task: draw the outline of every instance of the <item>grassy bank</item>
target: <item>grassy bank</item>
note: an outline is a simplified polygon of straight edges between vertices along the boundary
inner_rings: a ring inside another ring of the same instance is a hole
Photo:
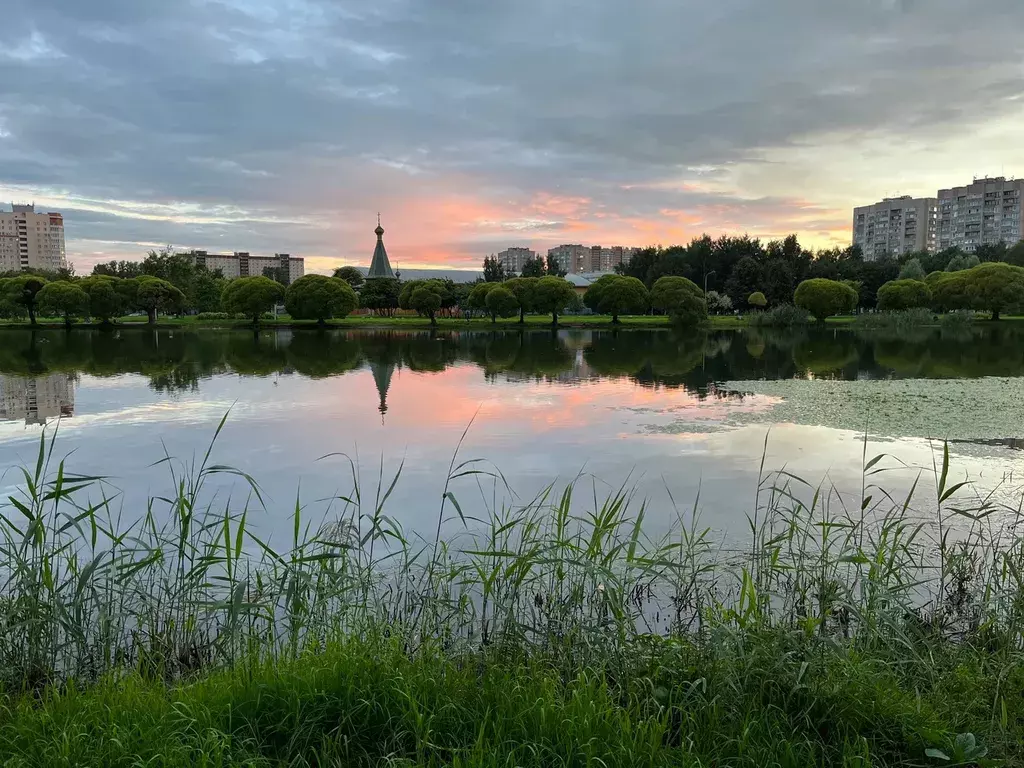
[[[170,489],[130,524],[103,480],[73,476],[43,441],[38,458],[5,508],[0,551],[0,765],[53,765],[820,766],[1019,764],[1024,759],[1023,546],[1015,533],[1022,514],[951,480],[947,454],[940,451],[934,476],[924,476],[907,498],[893,498],[881,483],[897,462],[882,456],[865,461],[863,493],[852,499],[781,472],[764,472],[748,512],[749,536],[740,548],[726,549],[693,509],[657,509],[677,521],[664,539],[645,536],[644,519],[656,511],[624,488],[603,498],[581,481],[516,502],[489,464],[455,457],[424,537],[403,530],[387,513],[389,492],[402,477],[376,473],[377,487],[361,488],[359,467],[351,465],[351,489],[318,515],[298,501],[292,510],[264,510],[257,481],[214,462],[214,450],[191,462],[167,461]],[[290,541],[274,542],[258,536],[252,521],[266,514],[292,515]],[[208,487],[226,476],[240,484],[233,502]]]

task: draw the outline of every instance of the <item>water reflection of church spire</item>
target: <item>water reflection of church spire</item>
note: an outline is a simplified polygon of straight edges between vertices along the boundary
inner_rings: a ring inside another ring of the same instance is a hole
[[[383,423],[385,415],[388,409],[386,400],[392,376],[396,367],[395,363],[390,361],[382,362],[370,361],[370,367],[380,399],[378,409],[381,414]]]

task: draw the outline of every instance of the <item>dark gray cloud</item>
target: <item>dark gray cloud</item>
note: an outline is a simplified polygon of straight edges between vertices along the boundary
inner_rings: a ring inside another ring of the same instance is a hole
[[[457,255],[487,249],[510,231],[504,226],[461,229],[455,218],[465,205],[433,206],[440,199],[474,200],[519,231],[573,232],[572,221],[655,219],[662,210],[702,212],[726,205],[757,226],[774,214],[780,222],[810,190],[729,189],[714,171],[763,161],[763,152],[811,147],[842,134],[836,151],[849,151],[852,137],[893,137],[937,144],[1023,108],[1024,3],[1014,0],[835,0],[640,0],[634,3],[594,0],[383,0],[374,3],[352,0],[36,0],[5,14],[0,30],[0,187],[31,197],[63,200],[74,238],[115,243],[159,242],[347,256],[365,250],[365,222],[373,209],[386,207],[399,226],[439,228],[408,236]],[[536,212],[536,199],[544,194],[588,200],[567,213],[564,206]],[[814,229],[828,229],[828,215],[813,215]],[[664,184],[687,178],[695,185]]]

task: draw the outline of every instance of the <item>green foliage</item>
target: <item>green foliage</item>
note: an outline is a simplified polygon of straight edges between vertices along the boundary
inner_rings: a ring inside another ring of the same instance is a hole
[[[857,305],[858,298],[856,292],[849,285],[839,282],[822,278],[816,278],[803,281],[797,288],[794,294],[794,302],[796,306],[801,307],[809,312],[818,320],[823,322],[828,316],[850,313]]]
[[[487,292],[485,299],[486,309],[491,315],[492,321],[499,317],[510,317],[515,315],[519,310],[519,302],[513,294],[499,284],[490,284],[484,283],[484,285],[495,285],[494,289]]]
[[[750,294],[747,300],[748,305],[755,308],[764,308],[767,304],[767,300],[763,293],[759,291],[753,292],[755,293]]]
[[[519,303],[520,309],[520,323],[524,322],[526,313],[535,311],[535,294],[538,278],[519,277],[508,280],[503,283],[503,287],[514,295]]]
[[[112,261],[95,265],[92,271],[92,275],[97,276],[106,276],[127,279],[138,277],[144,274],[142,262],[121,260],[121,261],[112,260]]]
[[[204,269],[196,272],[188,283],[188,292],[186,296],[186,302],[189,308],[199,313],[218,312],[221,307],[221,300],[227,281],[218,275]]]
[[[484,258],[483,265],[483,274],[485,282],[503,282],[507,276],[502,264],[494,255]]]
[[[1024,725],[1015,708],[1024,694],[1021,647],[1022,607],[1016,569],[1022,543],[999,526],[964,525],[955,543],[942,531],[988,514],[989,504],[955,483],[947,447],[927,491],[883,488],[875,478],[855,514],[832,508],[839,489],[794,477],[787,469],[764,473],[749,521],[750,546],[727,552],[701,521],[681,516],[662,538],[642,528],[648,504],[636,505],[629,487],[595,499],[575,482],[504,512],[446,491],[437,518],[466,520],[432,547],[408,541],[385,504],[401,473],[380,479],[377,495],[354,480],[327,529],[307,526],[310,510],[299,499],[285,527],[294,533],[283,546],[260,535],[263,496],[255,480],[213,461],[215,446],[173,476],[174,494],[144,503],[146,524],[121,524],[117,501],[93,479],[75,476],[44,440],[20,487],[11,490],[0,528],[0,565],[5,591],[0,606],[0,764],[15,766],[329,765],[506,766],[687,766],[886,766],[1022,764]],[[252,370],[274,361],[320,376],[358,364],[358,353],[342,338],[332,353],[291,357],[265,344]],[[625,362],[624,371],[699,364],[705,347],[679,335]],[[824,359],[805,346],[797,351],[805,370],[834,371],[845,355]],[[499,333],[481,353],[505,371],[524,350],[494,349]],[[608,333],[588,360],[598,367],[624,334]],[[564,371],[567,357],[547,345],[557,358],[534,361],[535,370]],[[222,481],[233,475],[249,492],[224,498]],[[881,454],[864,462],[863,475],[885,468]],[[918,509],[932,508],[937,531],[921,523]],[[446,346],[425,337],[424,354],[438,356]],[[468,466],[453,464],[450,485]]]
[[[716,291],[709,290],[705,298],[709,311],[715,314],[721,314],[731,312],[733,305],[732,299],[727,295],[721,294]]]
[[[613,324],[619,324],[619,315],[627,314],[641,314],[647,310],[650,302],[649,292],[638,278],[609,274],[598,278],[587,290],[583,297],[583,301],[586,307],[599,314],[611,315]]]
[[[748,320],[749,324],[754,327],[789,327],[806,325],[811,322],[811,317],[807,310],[790,304],[783,304],[766,311],[753,312],[749,315]]]
[[[260,317],[283,301],[286,289],[280,283],[263,276],[238,278],[230,281],[224,289],[221,302],[225,311],[251,318],[254,326],[259,324]]]
[[[930,279],[933,275],[928,275],[932,297],[932,306],[936,311],[943,312],[958,310],[972,309],[975,304],[975,298],[970,294],[967,271],[959,271],[952,273],[932,273],[939,276],[937,279]]]
[[[998,320],[1002,312],[1024,305],[1024,268],[1003,263],[987,262],[964,272],[967,292],[976,308],[991,311],[993,320]]]
[[[125,309],[125,297],[118,289],[119,279],[101,275],[96,275],[91,278],[86,278],[77,284],[89,298],[89,315],[101,323],[110,323],[116,317],[121,316]]]
[[[395,278],[372,278],[366,280],[359,292],[360,306],[374,311],[377,315],[391,317],[399,307],[399,300],[401,292],[401,282]]]
[[[500,285],[500,283],[480,282],[473,286],[467,298],[467,304],[470,308],[485,312],[489,312],[486,301],[488,295],[492,289]],[[492,314],[492,320],[494,319]]]
[[[877,306],[880,311],[901,311],[921,307],[929,307],[932,302],[932,295],[929,286],[924,281],[905,279],[901,279],[887,283],[880,287],[877,293]]]
[[[411,281],[404,284],[399,298],[400,306],[404,309],[414,310],[421,315],[429,318],[432,325],[436,325],[436,313],[444,306],[445,297],[449,292],[449,287],[444,281],[437,279]]]
[[[919,259],[917,258],[911,258],[903,264],[899,274],[899,280],[909,280],[922,281],[925,279],[926,273]]]
[[[342,266],[334,270],[333,277],[341,279],[347,282],[353,289],[357,291],[361,288],[365,281],[364,275],[357,267],[351,266]]]
[[[31,274],[21,274],[17,276],[4,279],[1,287],[3,292],[3,302],[15,308],[20,307],[29,315],[31,325],[36,325],[37,295],[48,282],[45,278]]]
[[[183,308],[185,299],[181,291],[170,283],[159,278],[148,276],[143,276],[129,281],[123,281],[134,286],[132,305],[147,313],[149,324],[155,323],[158,313],[167,313],[180,312]]]
[[[299,278],[286,289],[284,301],[287,312],[292,318],[316,320],[323,325],[327,319],[345,317],[358,306],[359,300],[351,285],[342,278],[311,274]]]
[[[528,278],[540,278],[545,276],[546,272],[545,260],[542,257],[538,256],[534,258],[528,259],[524,262],[521,272],[521,277]]]
[[[573,302],[575,295],[575,290],[572,284],[562,278],[553,276],[547,276],[538,279],[533,289],[532,305],[535,310],[543,314],[548,313],[552,314],[552,325],[556,326],[558,322],[558,316],[565,308]]]
[[[688,327],[698,326],[707,321],[707,306],[701,289],[693,282],[683,277],[668,276],[657,279],[650,293],[651,306],[668,314],[674,323]]]
[[[71,326],[74,319],[86,316],[89,312],[89,295],[77,284],[64,281],[47,283],[39,292],[36,297],[40,311],[48,315],[61,317],[67,327]]]

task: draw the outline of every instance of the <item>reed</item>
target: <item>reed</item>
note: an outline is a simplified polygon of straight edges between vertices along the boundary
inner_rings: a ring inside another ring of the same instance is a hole
[[[859,499],[763,465],[743,546],[728,547],[701,518],[699,499],[685,509],[669,504],[675,523],[663,538],[644,532],[651,501],[638,498],[628,482],[603,497],[583,478],[518,501],[496,466],[453,456],[430,539],[405,531],[387,510],[402,471],[386,476],[381,462],[372,490],[363,487],[361,466],[344,456],[352,489],[317,514],[298,497],[290,510],[291,538],[283,547],[258,535],[252,522],[268,511],[257,479],[212,460],[223,419],[205,453],[185,464],[164,456],[170,489],[130,520],[106,479],[74,475],[55,454],[56,436],[41,436],[36,464],[21,470],[20,488],[3,508],[0,544],[0,756],[7,765],[380,765],[921,765],[1022,759],[1024,552],[1018,532],[1024,502],[953,480],[947,447],[937,449],[935,467],[899,498],[883,482],[899,462],[865,453]],[[227,499],[210,489],[212,479],[227,475],[245,492]],[[467,486],[479,493],[473,505],[459,495]]]

